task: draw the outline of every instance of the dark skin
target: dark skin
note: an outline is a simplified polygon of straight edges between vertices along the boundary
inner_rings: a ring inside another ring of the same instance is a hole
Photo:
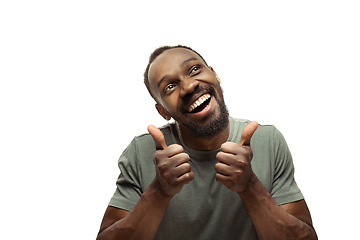
[[[221,149],[217,156],[219,162],[215,166],[217,181],[238,194],[245,206],[247,211],[255,226],[259,239],[317,239],[316,233],[312,225],[311,217],[305,200],[290,203],[278,206],[251,169],[252,151],[250,145],[250,140],[258,125],[256,122],[252,122],[244,129],[239,143],[226,142],[229,135],[229,126],[212,138],[204,138],[196,136],[186,129],[183,124],[190,120],[202,123],[203,119],[189,113],[180,113],[179,109],[183,96],[193,92],[196,86],[206,84],[214,86],[217,90],[215,94],[219,94],[217,86],[221,82],[214,70],[206,65],[197,54],[187,49],[177,48],[166,51],[156,58],[150,67],[149,78],[151,90],[157,101],[156,108],[160,115],[169,120],[172,116],[178,124],[182,140],[188,147],[199,150]],[[175,144],[167,146],[163,135],[159,129],[151,125],[147,129],[152,136],[156,145],[156,151],[153,157],[156,171],[156,175],[153,181],[134,208],[130,212],[112,207],[108,207],[104,216],[97,239],[154,239],[156,233],[167,207],[173,196],[180,192],[183,186],[193,180],[194,176],[189,163],[189,156],[183,152],[182,146]],[[207,112],[213,116],[219,114],[217,101],[213,98],[210,110]],[[194,96],[194,101],[199,96]],[[205,120],[211,121],[212,117]]]

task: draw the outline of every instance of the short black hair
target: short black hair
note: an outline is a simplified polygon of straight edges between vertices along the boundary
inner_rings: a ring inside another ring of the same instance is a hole
[[[150,55],[148,64],[145,70],[144,75],[144,83],[146,87],[152,98],[156,101],[157,101],[154,96],[150,90],[150,86],[148,76],[149,69],[152,62],[160,55],[167,50],[173,49],[176,48],[182,48],[190,50],[199,55],[206,65],[207,66],[208,66],[204,58],[197,52],[191,48],[186,46],[181,45],[177,45],[175,46],[166,46],[160,47],[154,50],[152,54]]]

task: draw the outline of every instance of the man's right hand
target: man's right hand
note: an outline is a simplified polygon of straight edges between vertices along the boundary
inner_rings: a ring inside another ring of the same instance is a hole
[[[191,170],[191,166],[188,162],[190,158],[188,154],[183,152],[183,147],[177,144],[166,146],[165,139],[162,133],[159,129],[152,125],[148,126],[148,131],[153,138],[155,142],[156,146],[156,151],[154,154],[153,159],[156,169],[156,178],[160,186],[160,190],[164,195],[172,197],[179,192],[180,192],[183,186],[188,183],[194,178],[194,174]]]

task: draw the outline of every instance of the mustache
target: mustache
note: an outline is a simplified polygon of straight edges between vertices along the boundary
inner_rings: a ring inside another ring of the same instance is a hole
[[[216,92],[214,87],[210,85],[206,85],[204,86],[198,85],[194,90],[193,92],[185,95],[182,99],[181,103],[178,108],[178,111],[182,113],[186,113],[186,111],[187,105],[188,107],[193,96],[199,93],[208,93],[216,98]]]

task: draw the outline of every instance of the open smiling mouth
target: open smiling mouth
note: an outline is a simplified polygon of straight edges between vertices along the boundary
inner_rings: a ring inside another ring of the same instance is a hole
[[[192,113],[197,113],[203,110],[207,107],[210,102],[211,98],[211,96],[208,92],[207,94],[205,94],[200,97],[192,104],[187,108],[187,112]]]

